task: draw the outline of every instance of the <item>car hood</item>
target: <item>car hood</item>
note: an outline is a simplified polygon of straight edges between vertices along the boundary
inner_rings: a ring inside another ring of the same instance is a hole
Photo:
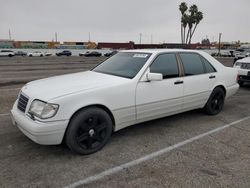
[[[130,79],[100,73],[91,71],[82,72],[78,73],[70,74],[43,79],[30,82],[22,88],[22,93],[33,99],[38,99],[46,101],[52,100],[56,98],[75,93],[79,92],[83,92],[89,90],[94,90],[99,89],[105,87],[110,87],[116,85],[122,84],[128,82]]]

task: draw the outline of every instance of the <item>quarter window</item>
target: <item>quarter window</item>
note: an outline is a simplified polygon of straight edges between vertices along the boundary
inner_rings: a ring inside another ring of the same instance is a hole
[[[177,62],[175,54],[163,54],[158,56],[150,67],[150,72],[155,73],[160,73],[162,74],[164,79],[167,78],[171,78],[178,77],[179,75]]]
[[[180,56],[184,67],[185,75],[188,76],[193,75],[197,75],[205,73],[203,63],[200,57],[200,55],[192,53],[180,53]]]
[[[210,61],[209,63],[207,59],[206,61],[206,59],[202,57],[202,59],[204,63],[206,69],[206,73],[211,73],[216,72],[215,68],[210,64]]]

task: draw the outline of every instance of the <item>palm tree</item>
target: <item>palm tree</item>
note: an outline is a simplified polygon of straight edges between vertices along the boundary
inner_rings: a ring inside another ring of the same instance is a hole
[[[197,26],[203,18],[203,13],[199,11],[197,5],[191,5],[188,10],[188,8],[186,3],[184,2],[183,2],[179,5],[179,9],[182,15],[181,20],[181,35],[182,43],[189,44],[191,44],[191,40],[197,27]],[[188,25],[188,31],[186,35],[186,28]],[[187,9],[189,13],[190,14],[186,13]]]
[[[189,43],[190,45],[191,41],[191,40],[195,31],[197,26],[203,18],[203,13],[199,11],[195,14],[194,18],[195,22],[195,26],[190,36]]]
[[[182,16],[182,20],[181,23],[182,21],[183,31],[184,29],[183,34],[183,39],[182,43],[185,43],[186,35],[186,28],[188,24],[188,20],[189,18],[187,14],[185,14]]]
[[[183,2],[179,5],[179,9],[180,11],[182,16],[182,20],[183,20],[183,18],[185,13],[188,9],[187,4],[184,2]],[[181,21],[181,40],[183,44],[185,40],[184,41],[185,35],[183,32],[183,28],[185,28],[183,22],[184,21]]]

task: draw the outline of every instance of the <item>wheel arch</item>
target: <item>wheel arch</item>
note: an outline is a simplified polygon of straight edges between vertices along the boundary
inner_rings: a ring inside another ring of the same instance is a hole
[[[69,124],[70,123],[73,117],[78,113],[83,110],[88,108],[95,107],[99,108],[107,112],[109,115],[112,121],[113,130],[115,130],[115,119],[113,114],[109,108],[104,105],[100,104],[90,104],[92,105],[88,105],[80,108],[74,112],[71,116],[69,120]]]
[[[226,98],[226,94],[227,94],[225,86],[221,84],[216,85],[213,89],[214,90],[216,88],[221,88],[224,92]]]

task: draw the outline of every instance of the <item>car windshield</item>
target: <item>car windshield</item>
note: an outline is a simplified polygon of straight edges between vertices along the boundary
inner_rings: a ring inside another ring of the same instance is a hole
[[[140,70],[149,58],[152,55],[148,53],[120,52],[105,61],[91,71],[107,74],[123,77],[131,79],[135,77]]]

